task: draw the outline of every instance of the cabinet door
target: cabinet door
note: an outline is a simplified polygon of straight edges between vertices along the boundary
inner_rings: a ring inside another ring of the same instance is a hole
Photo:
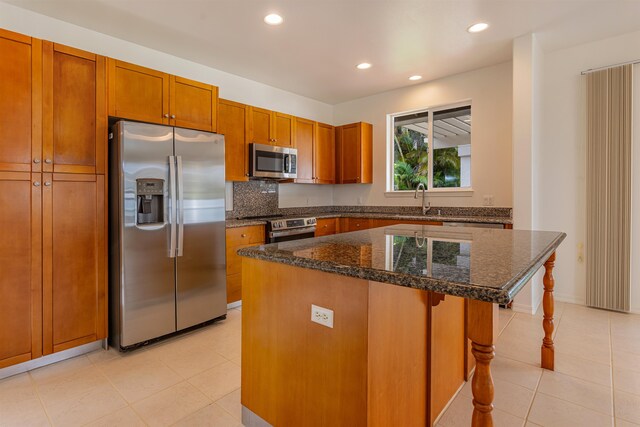
[[[276,112],[272,112],[272,141],[275,145],[283,147],[294,147],[293,130],[293,116],[286,114]]]
[[[315,125],[315,122],[297,117],[294,120],[294,137],[297,150],[297,177],[295,181],[299,183],[315,183],[314,166]]]
[[[0,172],[0,230],[0,309],[0,368],[19,363],[41,356],[42,352],[41,283],[41,197],[40,174],[33,174],[33,181],[29,172]]]
[[[271,111],[251,106],[249,108],[249,122],[250,142],[255,143],[268,145],[272,143],[271,128]]]
[[[339,156],[340,162],[340,183],[360,183],[360,177],[361,149],[360,144],[361,134],[359,125],[356,123],[348,125],[338,127],[340,146]]]
[[[4,30],[0,30],[0,100],[0,171],[21,171],[26,172],[40,170],[41,143],[42,61],[42,44],[40,40]]]
[[[333,126],[319,123],[317,125],[317,135],[314,153],[314,161],[316,182],[324,184],[331,184],[335,183],[335,134]]]
[[[220,99],[218,103],[218,133],[225,135],[225,177],[226,181],[248,181],[248,158],[249,154],[247,133],[248,129],[248,106],[228,100]]]
[[[170,76],[170,124],[174,126],[211,132],[217,132],[217,113],[218,87],[175,76]]]
[[[105,183],[103,175],[55,174],[44,174],[43,205],[43,353],[50,354],[107,337],[106,282],[106,232],[105,209]]]
[[[107,120],[106,101],[106,59],[102,56],[46,41],[43,44],[43,77],[44,81],[43,94],[43,153],[44,163],[42,167],[44,172],[90,173],[105,173],[106,165]]]
[[[348,231],[353,231],[364,230],[368,229],[372,227],[372,220],[368,218],[348,218]]]
[[[169,74],[108,58],[108,110],[109,116],[160,124],[169,124]]]
[[[337,218],[324,218],[319,220],[318,218],[316,227],[315,236],[316,237],[335,234],[337,231]]]

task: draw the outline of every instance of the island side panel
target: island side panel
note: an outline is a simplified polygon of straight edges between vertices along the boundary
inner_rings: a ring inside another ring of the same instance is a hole
[[[466,380],[465,369],[466,365],[467,339],[465,327],[466,321],[465,298],[431,293],[432,298],[430,318],[431,322],[431,349],[429,353],[431,357],[430,363],[431,371],[430,377],[431,389],[431,409],[430,419],[432,425]]]
[[[368,414],[370,427],[402,426],[406,427],[427,425],[428,414],[427,375],[428,357],[428,329],[429,292],[377,282],[369,282],[369,377]]]
[[[368,281],[253,259],[243,258],[242,363],[242,404],[271,424],[277,426],[299,425],[312,426],[365,426],[367,409],[367,339]],[[311,322],[311,303],[334,311],[334,327],[330,328]]]

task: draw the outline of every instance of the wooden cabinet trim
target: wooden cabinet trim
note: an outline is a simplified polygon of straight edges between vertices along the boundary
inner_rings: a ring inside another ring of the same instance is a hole
[[[0,38],[3,38],[27,44],[31,44],[33,39],[32,37],[19,33],[3,29],[0,29]]]
[[[58,52],[64,53],[70,55],[80,57],[88,60],[95,61],[97,60],[98,55],[94,53],[75,48],[57,43],[53,43],[53,51]],[[50,42],[44,42],[47,43],[52,43]]]

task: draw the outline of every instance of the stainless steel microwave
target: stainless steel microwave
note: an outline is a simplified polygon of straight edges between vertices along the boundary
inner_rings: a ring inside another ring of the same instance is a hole
[[[250,177],[255,178],[290,179],[297,177],[297,149],[253,143],[250,146]]]

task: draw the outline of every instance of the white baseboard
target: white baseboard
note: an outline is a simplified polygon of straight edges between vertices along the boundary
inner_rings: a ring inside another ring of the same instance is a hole
[[[240,300],[238,301],[237,301],[227,304],[227,309],[233,309],[241,306],[242,305],[242,301]]]
[[[106,348],[106,340],[100,340],[56,353],[28,361],[15,365],[0,369],[0,379],[15,375],[48,365],[64,360],[79,356],[102,348]]]

